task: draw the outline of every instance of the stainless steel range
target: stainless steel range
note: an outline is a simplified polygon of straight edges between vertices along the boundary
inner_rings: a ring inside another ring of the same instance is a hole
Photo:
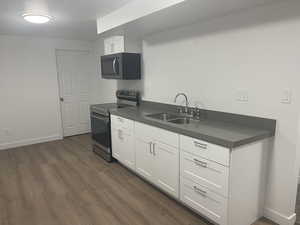
[[[139,92],[130,90],[119,90],[116,92],[117,102],[115,103],[111,103],[92,105],[90,106],[91,120],[91,126],[93,145],[93,151],[109,162],[113,161],[112,155],[111,142],[111,132],[110,115],[110,111],[118,108],[131,107],[136,107],[139,103],[139,99],[140,97]]]

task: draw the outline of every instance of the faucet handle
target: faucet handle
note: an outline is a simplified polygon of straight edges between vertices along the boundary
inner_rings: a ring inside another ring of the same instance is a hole
[[[193,110],[192,114],[194,115],[192,116],[198,119],[200,119],[201,113],[201,109],[197,107],[196,106]]]
[[[184,108],[180,107],[176,110],[178,110],[178,113],[182,114],[183,113],[183,109]]]

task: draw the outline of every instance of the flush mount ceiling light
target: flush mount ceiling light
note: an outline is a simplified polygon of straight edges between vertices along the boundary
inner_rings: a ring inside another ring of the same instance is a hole
[[[30,14],[23,14],[23,18],[27,21],[31,23],[40,24],[46,23],[50,21],[53,18],[50,16],[46,15]]]

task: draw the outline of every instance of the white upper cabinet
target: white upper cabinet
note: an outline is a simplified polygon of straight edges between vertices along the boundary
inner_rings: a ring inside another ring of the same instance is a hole
[[[104,39],[104,54],[107,55],[111,54],[120,53],[125,51],[125,47],[124,36],[113,36]]]

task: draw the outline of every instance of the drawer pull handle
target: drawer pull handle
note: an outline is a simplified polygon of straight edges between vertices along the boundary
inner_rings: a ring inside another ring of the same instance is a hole
[[[153,154],[152,146],[152,142],[149,142],[149,148],[150,146],[149,150],[150,148],[150,154],[154,155]]]
[[[156,144],[154,143],[152,143],[152,147],[153,155],[156,156],[156,153],[155,148]]]
[[[206,167],[208,166],[206,162],[201,161],[197,159],[194,159],[195,164],[200,166],[204,168],[208,168]]]
[[[195,146],[203,149],[207,149],[207,144],[199,143],[201,142],[194,141]]]
[[[200,194],[201,195],[206,197],[207,193],[206,191],[202,190],[196,186],[193,187],[195,192]]]

